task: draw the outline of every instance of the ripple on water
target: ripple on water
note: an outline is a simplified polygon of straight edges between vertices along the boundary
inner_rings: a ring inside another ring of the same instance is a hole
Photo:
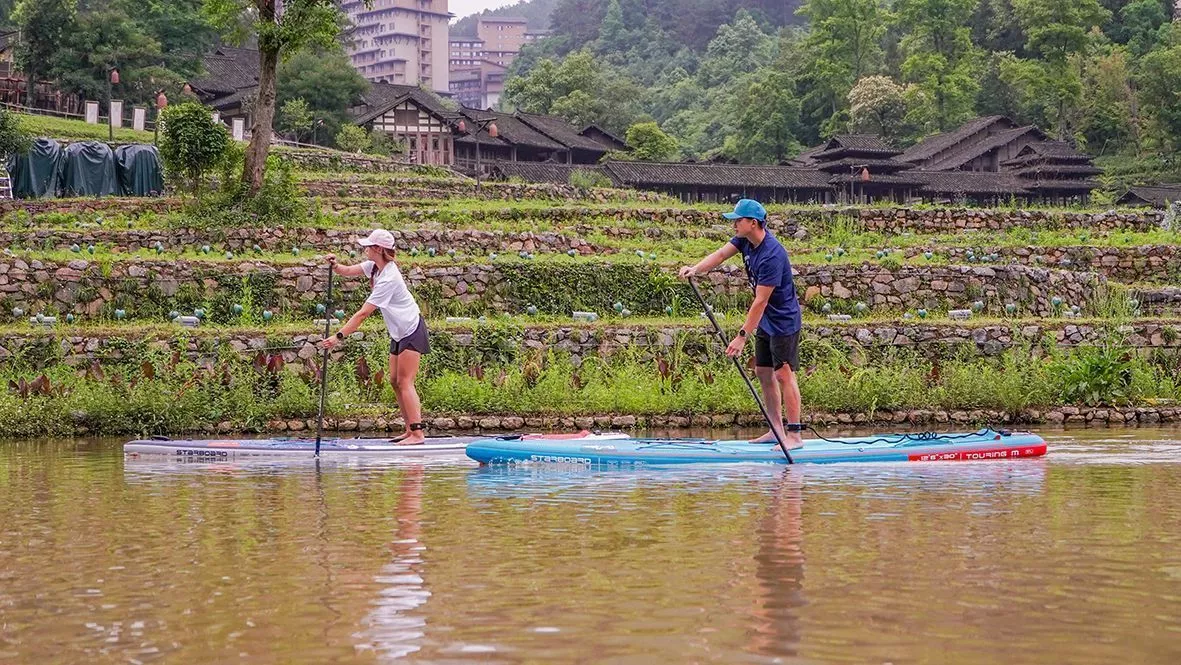
[[[294,461],[224,465],[125,462],[111,443],[49,443],[0,446],[0,662],[406,662],[993,663],[997,662],[1174,663],[1181,659],[1181,464],[1181,437],[1175,429],[1048,432],[1052,453],[1045,459],[973,464],[855,465],[810,467],[728,466],[620,471],[544,468],[478,469],[461,460],[376,462]]]

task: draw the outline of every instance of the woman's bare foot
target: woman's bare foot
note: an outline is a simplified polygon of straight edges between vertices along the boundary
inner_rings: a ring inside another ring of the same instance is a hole
[[[777,441],[775,434],[770,430],[762,436],[750,440],[750,443],[773,443]]]
[[[396,445],[420,445],[425,443],[425,434],[421,431],[415,431],[413,432],[408,432],[403,436],[396,440]]]

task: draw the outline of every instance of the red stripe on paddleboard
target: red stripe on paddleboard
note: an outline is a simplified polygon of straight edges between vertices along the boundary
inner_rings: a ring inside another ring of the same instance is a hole
[[[913,454],[908,456],[908,461],[979,461],[1005,459],[1024,457],[1035,457],[1045,455],[1047,448],[1045,442],[1040,444],[1010,448],[985,448],[934,453]]]

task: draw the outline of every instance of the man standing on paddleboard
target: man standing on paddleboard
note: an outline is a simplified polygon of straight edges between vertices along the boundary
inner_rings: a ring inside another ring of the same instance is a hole
[[[683,279],[707,273],[737,254],[741,254],[755,297],[741,328],[726,349],[727,356],[736,357],[742,353],[749,337],[754,336],[756,371],[774,430],[758,438],[754,442],[775,442],[777,433],[789,449],[803,446],[800,434],[801,398],[796,375],[799,368],[799,338],[802,325],[800,304],[792,277],[791,265],[785,248],[766,228],[766,210],[758,201],[742,198],[732,212],[722,214],[734,223],[735,235],[729,242],[693,266],[683,267],[678,273]],[[785,432],[782,424],[785,412],[788,424]]]

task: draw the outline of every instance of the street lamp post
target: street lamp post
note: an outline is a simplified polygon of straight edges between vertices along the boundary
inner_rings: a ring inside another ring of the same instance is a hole
[[[109,67],[107,71],[107,91],[108,113],[108,118],[109,140],[113,142],[113,131],[114,123],[113,112],[112,86],[119,84],[120,78],[118,69],[114,67]]]
[[[477,190],[481,189],[481,163],[480,142],[478,134],[481,130],[486,130],[488,135],[492,138],[498,138],[498,129],[495,123],[495,117],[483,119],[473,117],[472,121],[476,126],[476,131],[473,132],[476,144],[476,178]],[[465,120],[460,120],[458,126],[459,131],[463,133],[467,133],[467,128]]]
[[[163,90],[162,90],[157,94],[156,101],[156,108],[157,112],[154,127],[154,144],[158,144],[158,139],[160,119],[161,112],[168,106],[168,100]]]

